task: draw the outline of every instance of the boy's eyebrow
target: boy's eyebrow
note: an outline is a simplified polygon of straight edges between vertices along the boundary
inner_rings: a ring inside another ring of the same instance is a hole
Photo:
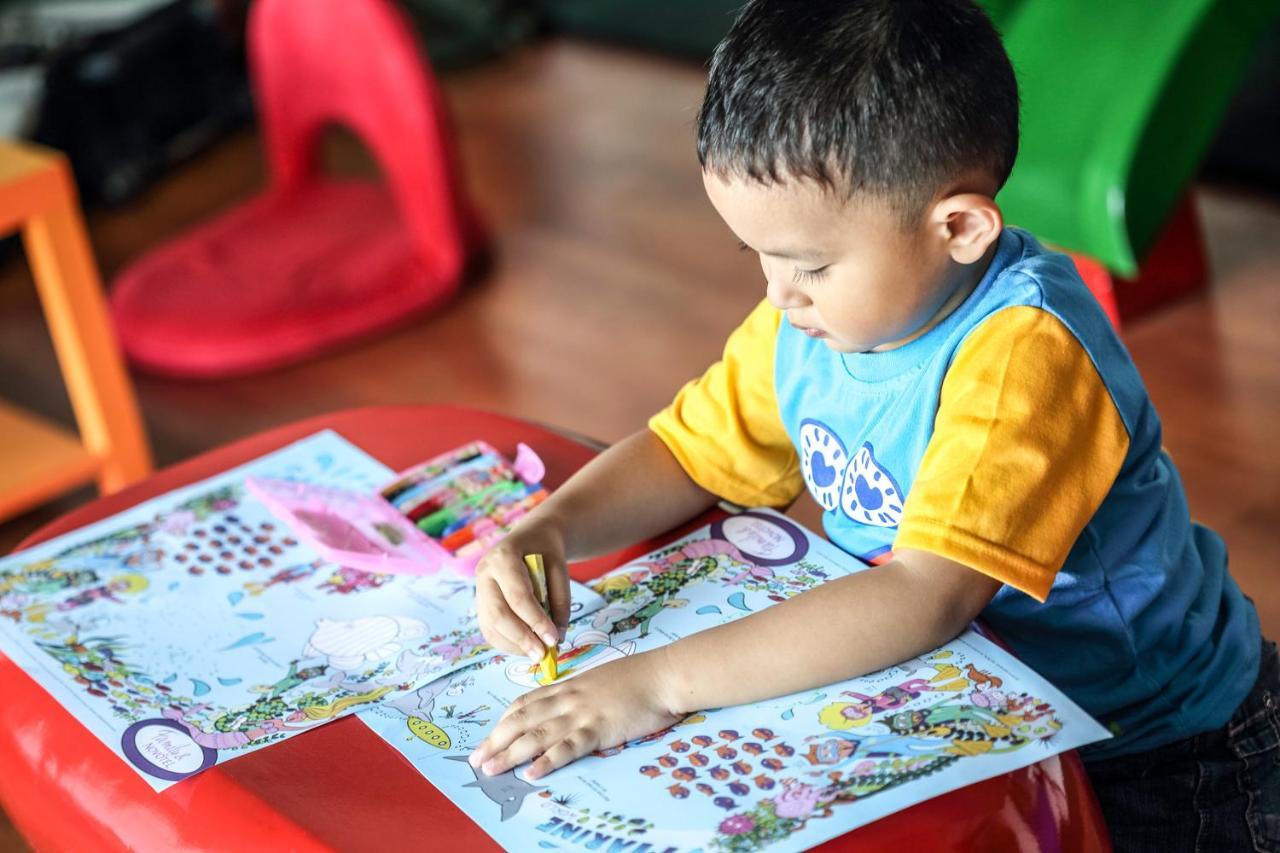
[[[779,247],[772,249],[754,249],[743,241],[739,241],[740,248],[744,250],[753,250],[760,254],[787,260],[798,261],[809,261],[821,259],[823,255],[817,252],[809,253],[795,249]]]
[[[759,250],[761,254],[789,261],[812,263],[821,262],[824,257],[821,253],[816,252],[810,253],[792,249],[780,250],[774,251]]]

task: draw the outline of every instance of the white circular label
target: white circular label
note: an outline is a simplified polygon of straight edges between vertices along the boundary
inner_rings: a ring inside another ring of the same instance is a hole
[[[200,769],[204,760],[203,749],[187,734],[165,725],[147,725],[138,729],[134,735],[134,743],[139,754],[149,762],[159,768],[178,774],[192,773]]]
[[[784,561],[792,557],[797,549],[796,542],[789,532],[774,522],[754,515],[738,515],[726,519],[723,523],[723,536],[746,555],[764,559]]]

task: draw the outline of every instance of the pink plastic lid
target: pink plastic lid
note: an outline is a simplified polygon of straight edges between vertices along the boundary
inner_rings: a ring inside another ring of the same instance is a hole
[[[412,523],[378,495],[365,494],[339,488],[299,482],[251,477],[246,480],[246,487],[326,559],[341,565],[372,572],[417,575],[431,574],[454,562],[447,552],[415,528]]]

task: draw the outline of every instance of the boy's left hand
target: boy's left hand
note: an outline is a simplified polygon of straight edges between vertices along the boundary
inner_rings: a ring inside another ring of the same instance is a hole
[[[686,715],[674,711],[667,698],[662,672],[663,648],[607,663],[566,681],[530,691],[512,703],[486,739],[471,753],[470,764],[489,776],[500,773],[536,758],[525,776],[532,781],[593,751],[615,746],[673,725]]]

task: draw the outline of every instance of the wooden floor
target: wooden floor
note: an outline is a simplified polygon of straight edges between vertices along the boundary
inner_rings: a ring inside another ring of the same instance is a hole
[[[261,376],[222,382],[181,382],[138,376],[137,388],[158,461],[163,465],[280,423],[344,407],[409,402],[449,402],[492,409],[612,441],[639,427],[679,386],[717,356],[724,336],[764,293],[759,268],[736,244],[701,193],[691,127],[704,76],[698,66],[571,42],[550,42],[445,81],[472,193],[495,235],[496,266],[437,316],[313,362]],[[1224,533],[1232,551],[1232,572],[1258,604],[1267,632],[1280,636],[1280,568],[1280,452],[1280,205],[1204,188],[1197,194],[1212,258],[1213,290],[1133,325],[1124,334],[1163,417],[1166,443],[1181,467],[1195,516]],[[89,217],[100,268],[107,279],[141,252],[259,189],[265,176],[256,137],[246,131],[187,165],[133,205]],[[0,395],[69,425],[74,423],[25,266],[19,257],[0,265]],[[0,526],[0,553],[5,553],[25,534],[88,496],[78,495]],[[368,158],[351,139],[337,134],[326,142],[325,159],[337,172],[371,174]],[[812,520],[812,507],[795,512]]]

